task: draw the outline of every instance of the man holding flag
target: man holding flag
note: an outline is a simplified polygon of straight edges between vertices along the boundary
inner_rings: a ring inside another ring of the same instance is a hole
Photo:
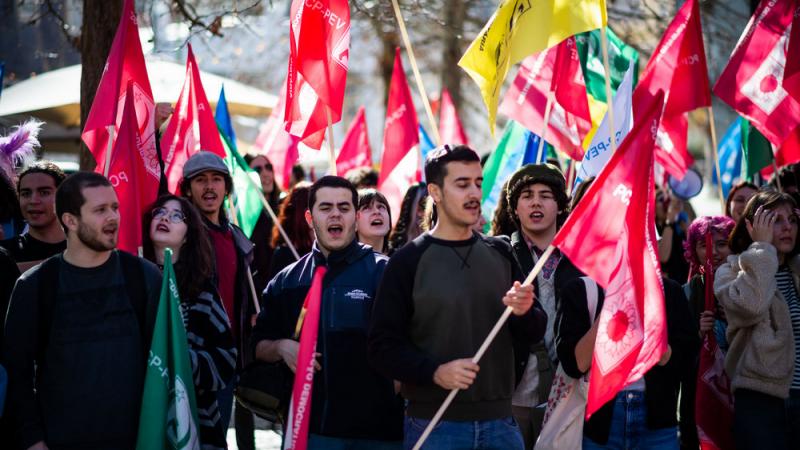
[[[67,247],[64,253],[52,257],[23,275],[17,283],[10,304],[3,351],[3,362],[9,373],[8,413],[14,433],[13,437],[3,436],[4,448],[38,449],[69,448],[132,449],[136,443],[137,431],[147,357],[159,295],[161,276],[156,266],[130,254],[116,250],[119,224],[118,199],[107,178],[95,173],[79,172],[63,181],[56,192],[56,212],[67,237]]]
[[[512,394],[514,390],[514,363],[512,347],[517,342],[529,345],[540,340],[545,332],[546,314],[533,300],[533,286],[520,287],[521,272],[508,243],[502,239],[484,236],[473,231],[473,226],[479,221],[482,177],[479,156],[470,147],[445,145],[431,152],[426,160],[425,171],[429,192],[435,204],[438,220],[433,230],[420,236],[397,251],[390,261],[383,279],[373,311],[368,355],[372,365],[385,375],[402,382],[401,391],[407,402],[404,444],[409,449],[418,440],[451,389],[462,389],[425,444],[425,448],[473,448],[507,450],[524,448],[522,435],[512,415]],[[513,308],[513,315],[482,359],[480,367],[470,359],[507,306]]]
[[[399,450],[402,433],[402,400],[396,395],[392,380],[379,374],[367,364],[367,328],[376,292],[387,262],[386,258],[356,240],[357,192],[351,183],[340,177],[326,175],[313,184],[309,193],[309,207],[305,218],[315,232],[316,238],[312,251],[281,271],[268,285],[263,296],[264,308],[258,317],[253,336],[256,358],[270,362],[282,361],[296,374],[290,410],[285,431],[285,449],[308,449]]]

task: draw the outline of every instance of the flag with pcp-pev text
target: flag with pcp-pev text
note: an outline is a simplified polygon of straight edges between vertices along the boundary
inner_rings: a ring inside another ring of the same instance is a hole
[[[487,108],[490,131],[494,135],[496,114],[500,91],[510,67],[530,55],[554,46],[570,36],[586,31],[605,27],[607,23],[606,6],[605,0],[566,0],[532,1],[502,0],[496,10],[482,30],[466,51],[458,63],[478,85]]]
[[[186,332],[182,316],[177,281],[172,262],[172,249],[165,249],[163,277],[161,293],[146,370],[136,450],[200,450],[197,409],[195,397],[193,373],[190,360]]]
[[[585,417],[590,416],[614,397],[625,386],[641,378],[661,357],[667,346],[667,336],[663,287],[653,224],[655,219],[654,148],[664,101],[663,91],[659,91],[635,122],[633,128],[585,194],[554,239],[552,245],[560,249],[579,269],[605,289],[605,301],[599,316],[598,332],[593,354]]]
[[[290,10],[290,50],[286,88],[285,129],[293,135],[301,138],[306,145],[319,149],[329,120],[333,123],[339,122],[341,118],[349,60],[350,28],[350,8],[347,0],[293,0]]]

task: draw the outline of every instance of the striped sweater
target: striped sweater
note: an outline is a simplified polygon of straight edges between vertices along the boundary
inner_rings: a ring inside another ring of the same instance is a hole
[[[237,354],[227,316],[216,288],[207,282],[203,292],[194,299],[182,300],[181,309],[189,346],[189,352],[193,373],[198,414],[201,448],[205,450],[222,449],[227,448],[225,431],[222,426],[216,391],[223,389],[228,381],[232,379],[234,374]]]

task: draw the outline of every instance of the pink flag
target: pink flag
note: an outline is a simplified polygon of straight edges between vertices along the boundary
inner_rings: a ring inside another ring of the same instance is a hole
[[[134,105],[141,144],[139,148],[148,172],[157,178],[161,176],[155,143],[154,114],[154,102],[139,38],[136,14],[134,8],[134,0],[124,0],[121,18],[110,50],[108,58],[81,136],[97,163],[96,172],[104,173],[110,136],[108,130],[108,126],[114,126],[115,134],[119,131],[128,83],[132,83],[134,98]]]
[[[731,450],[735,448],[732,435],[733,415],[733,397],[731,393],[730,380],[724,369],[724,355],[719,347],[713,330],[704,334],[702,346],[700,350],[699,367],[697,375],[695,402],[695,420],[701,450]],[[705,306],[705,311],[716,311],[716,306],[713,294],[713,279],[714,275],[712,263],[713,251],[712,233],[709,227],[706,236],[706,249],[712,249],[707,252],[704,266]]]
[[[599,328],[592,361],[586,413],[587,418],[613,398],[626,385],[641,378],[660,358],[667,346],[663,289],[654,233],[654,146],[663,104],[663,93],[659,92],[609,161],[552,242],[584,273],[605,288],[605,301],[599,317]]]
[[[469,145],[469,141],[458,116],[456,108],[447,89],[443,89],[441,95],[440,113],[439,132],[442,143],[453,145]]]
[[[362,167],[372,167],[372,157],[368,137],[367,126],[365,118],[365,108],[361,106],[348,130],[343,142],[336,160],[336,165],[337,173],[342,176],[352,169]]]
[[[290,38],[290,51],[286,92],[287,99],[285,113],[286,130],[292,134],[301,137],[307,145],[319,150],[328,120],[329,113],[332,123],[340,122],[348,68],[350,35],[350,12],[347,0],[317,0],[313,2],[301,0],[294,0],[291,7]]]
[[[129,81],[118,136],[113,149],[108,178],[116,192],[120,207],[119,238],[117,248],[138,256],[142,245],[142,214],[145,208],[155,201],[158,193],[159,178],[152,175],[147,169],[142,156],[142,141],[136,117],[135,95],[133,83]]]
[[[693,162],[686,145],[688,126],[685,113],[701,107],[711,106],[711,94],[706,63],[699,9],[697,0],[686,0],[668,27],[650,59],[634,95],[634,116],[641,107],[639,103],[660,90],[665,91],[666,103],[656,146],[656,161],[664,167],[673,177],[681,179]],[[640,95],[646,91],[651,95]]]
[[[714,93],[750,122],[769,140],[776,145],[783,143],[800,123],[800,102],[788,93],[783,85],[784,71],[787,61],[787,50],[792,19],[798,9],[795,1],[764,1],[760,3],[714,88]]]
[[[284,128],[283,117],[286,91],[284,82],[277,104],[272,110],[269,117],[260,128],[255,144],[259,154],[264,154],[272,163],[276,180],[284,191],[288,188],[292,168],[299,158],[298,145],[301,139],[288,133]]]
[[[393,220],[396,222],[404,195],[410,186],[421,179],[421,160],[419,148],[418,122],[415,109],[402,64],[399,47],[397,48],[387,104],[387,110],[384,130],[381,166],[378,185],[378,189],[386,196],[393,214]]]
[[[523,62],[512,85],[508,90],[500,106],[500,112],[519,122],[532,132],[538,135],[542,134],[547,99],[554,88],[554,99],[548,125],[546,140],[569,155],[572,159],[579,161],[583,158],[583,141],[591,126],[585,82],[575,46],[575,38],[568,38],[557,46],[528,57]],[[559,52],[562,56],[558,61],[558,71],[554,79],[554,72]]]
[[[303,308],[306,312],[302,327],[301,335],[289,412],[285,429],[284,450],[305,450],[307,446],[310,417],[312,404],[313,384],[315,372],[315,360],[314,353],[316,352],[322,292],[322,281],[327,270],[326,266],[317,266],[314,272],[311,285],[304,302]]]
[[[176,194],[182,176],[183,166],[192,155],[201,150],[210,151],[225,159],[226,155],[214,118],[212,110],[205,94],[200,77],[200,72],[189,43],[186,70],[186,76],[182,90],[175,107],[175,111],[161,139],[161,147],[169,191]]]

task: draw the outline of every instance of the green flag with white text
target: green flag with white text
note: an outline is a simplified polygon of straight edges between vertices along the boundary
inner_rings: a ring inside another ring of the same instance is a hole
[[[749,121],[743,119],[741,122],[741,138],[743,155],[742,162],[742,175],[748,181],[752,182],[754,175],[764,168],[771,164],[774,158],[771,143],[755,128],[751,125]]]
[[[220,134],[226,153],[225,162],[233,180],[233,205],[235,212],[237,224],[249,239],[263,208],[260,190],[260,179],[257,173],[251,169],[244,159],[238,152],[235,145],[231,143],[224,132],[220,129]],[[253,182],[247,180],[248,175]]]
[[[162,287],[150,351],[147,363],[136,450],[194,450],[200,448],[196,402],[195,398],[193,374],[190,360],[186,333],[180,308],[180,301],[176,278],[172,263],[172,250],[166,249],[165,255]]]

